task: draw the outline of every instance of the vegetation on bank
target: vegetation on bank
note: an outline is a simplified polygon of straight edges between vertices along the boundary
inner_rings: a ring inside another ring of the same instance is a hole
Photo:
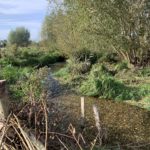
[[[98,60],[96,64],[92,65],[93,66],[88,69],[88,71],[83,73],[81,70],[86,68],[81,67],[83,63],[74,64],[75,68],[76,66],[76,71],[70,68],[70,62],[71,60],[67,62],[66,67],[61,69],[57,72],[54,73],[54,76],[58,79],[59,79],[61,83],[66,84],[71,88],[75,89],[74,90],[82,95],[98,97],[102,99],[110,100],[123,101],[127,101],[131,103],[132,104],[149,109],[150,100],[150,85],[149,74],[150,70],[149,67],[148,67],[141,69],[137,69],[133,68],[130,66],[125,62],[110,63],[110,61],[106,60],[102,62],[103,57]]]
[[[116,136],[115,132],[117,132],[118,136],[123,138],[115,141],[122,143],[125,140],[129,142],[134,136],[129,137],[133,133],[139,139],[145,142],[149,141],[149,131],[145,135],[145,130],[149,129],[149,117],[150,103],[150,29],[150,23],[149,19],[150,13],[150,3],[146,0],[141,1],[137,0],[133,1],[126,0],[122,1],[118,0],[94,0],[65,0],[61,2],[56,0],[51,0],[49,4],[53,4],[53,10],[45,18],[42,28],[42,40],[39,42],[30,41],[30,34],[27,29],[22,27],[10,32],[8,42],[5,40],[0,42],[0,79],[6,79],[11,99],[20,104],[27,102],[29,113],[24,112],[25,120],[30,120],[25,124],[34,130],[38,126],[39,131],[46,133],[47,128],[46,120],[48,108],[54,109],[50,106],[46,107],[43,102],[47,98],[45,94],[45,82],[49,72],[49,67],[56,62],[62,62],[67,58],[66,66],[58,71],[53,73],[53,77],[60,81],[64,87],[70,90],[74,90],[76,94],[92,97],[97,97],[96,102],[100,102],[104,105],[97,105],[104,110],[103,116],[108,115],[108,120],[105,125],[113,132],[110,135]],[[60,132],[64,129],[66,118],[61,114],[52,127],[57,127]],[[140,107],[146,108],[146,110],[136,108],[120,102],[124,101]],[[42,113],[39,118],[39,122],[36,122],[36,115]],[[110,122],[114,113],[116,118],[114,122]],[[131,127],[134,123],[133,131],[126,127]],[[73,145],[71,140],[71,148],[81,145]],[[130,133],[125,136],[127,128]],[[61,124],[60,127],[56,126],[56,122]],[[46,122],[41,125],[41,120]],[[58,119],[64,119],[62,123]],[[70,118],[74,119],[72,113]],[[145,116],[143,125],[143,114]],[[129,111],[133,113],[131,117]],[[16,121],[16,117],[11,120]],[[76,128],[72,128],[74,133]],[[33,126],[30,121],[33,120]],[[125,111],[125,115],[121,114]],[[129,122],[129,126],[125,126]],[[88,112],[89,107],[86,107]],[[55,115],[58,115],[57,110]],[[59,139],[59,144],[62,142]],[[71,105],[73,104],[70,99]],[[90,126],[87,131],[92,127]],[[109,107],[105,107],[109,104]],[[50,127],[50,133],[52,128]],[[92,135],[89,130],[89,134]],[[69,109],[74,107],[69,107]],[[79,122],[75,120],[74,122]]]
[[[0,70],[0,79],[4,79],[7,81],[10,95],[12,99],[19,101],[28,101],[29,99],[29,95],[31,95],[31,92],[35,97],[35,99],[39,99],[37,98],[40,97],[40,92],[42,91],[44,79],[47,74],[46,71],[51,65],[57,62],[64,62],[65,59],[64,56],[56,51],[50,51],[46,50],[42,47],[38,46],[33,46],[31,45],[27,47],[17,47],[14,45],[12,45],[1,49]]]
[[[72,86],[81,94],[119,101],[132,100],[137,102],[137,100],[149,99],[149,67],[150,63],[149,28],[149,13],[150,5],[147,0],[142,1],[130,1],[126,0],[122,2],[117,0],[111,1],[108,0],[104,1],[100,0],[96,1],[89,0],[88,2],[83,0],[65,0],[61,3],[54,1],[50,1],[50,4],[53,4],[54,8],[45,18],[42,29],[42,34],[43,40],[48,45],[58,49],[68,56],[69,59],[66,67],[58,72],[54,75],[63,82]]]

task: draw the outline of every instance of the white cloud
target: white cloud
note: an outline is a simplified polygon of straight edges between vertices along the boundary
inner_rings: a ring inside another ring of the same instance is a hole
[[[39,39],[40,35],[40,31],[42,23],[42,20],[44,17],[44,12],[46,15],[46,12],[48,4],[47,0],[0,0],[0,14],[3,15],[1,19],[0,17],[0,39],[6,39],[10,30],[17,28],[15,27],[23,26],[30,30],[31,35],[31,39],[35,40]],[[42,14],[39,18],[38,15],[41,13]],[[35,17],[34,16],[36,17],[32,19],[31,17]],[[43,14],[43,18],[42,17]]]
[[[0,0],[0,13],[3,14],[8,15],[12,14],[10,15],[15,14],[13,15],[20,14],[27,14],[45,10],[46,10],[47,6],[47,0],[28,0],[30,1],[24,0]],[[7,9],[1,6],[5,6],[3,5],[8,6],[9,6],[9,10],[7,7]]]

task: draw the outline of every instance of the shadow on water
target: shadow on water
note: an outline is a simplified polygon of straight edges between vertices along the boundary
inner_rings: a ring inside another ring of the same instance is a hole
[[[56,72],[62,68],[65,67],[66,63],[67,62],[59,62],[61,63],[56,63],[49,66],[51,69],[52,74],[53,73]]]

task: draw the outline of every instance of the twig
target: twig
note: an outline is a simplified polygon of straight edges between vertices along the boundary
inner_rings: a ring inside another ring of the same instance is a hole
[[[45,114],[45,150],[47,150],[47,146],[48,136],[48,119],[47,108],[46,101],[45,103],[43,99],[44,112]]]
[[[5,125],[2,131],[3,132],[0,140],[0,149],[2,146],[3,139],[7,130],[6,128],[10,119],[11,115],[11,113],[7,118]]]
[[[83,149],[80,144],[75,135],[75,129],[72,125],[71,123],[69,126],[69,130],[71,133],[73,137],[73,138],[76,142],[80,150],[84,150]]]
[[[99,132],[96,137],[91,144],[93,145],[91,147],[90,150],[94,150],[93,149],[96,144],[97,140],[99,136]]]
[[[59,141],[64,147],[66,150],[69,150],[66,146],[62,141],[63,140],[60,140],[58,136],[56,136]]]

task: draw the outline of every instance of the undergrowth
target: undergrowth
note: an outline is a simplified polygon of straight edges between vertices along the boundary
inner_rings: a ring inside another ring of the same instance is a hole
[[[7,81],[8,89],[12,100],[19,101],[27,101],[29,97],[36,97],[36,99],[38,99],[37,97],[40,97],[40,94],[44,86],[41,86],[44,84],[45,76],[47,76],[47,68],[42,68],[38,70],[32,69],[34,68],[26,67],[23,68],[19,67],[15,67],[11,65],[4,66],[6,67],[1,68],[0,74],[0,78],[1,80],[4,79]]]
[[[45,51],[40,48],[34,47],[22,47],[15,49],[15,51],[8,47],[8,48],[5,49],[5,54],[4,52],[3,57],[0,62],[0,65],[8,64],[12,64],[13,66],[20,67],[38,67],[49,66],[51,64],[58,62],[62,62],[66,59],[61,54],[56,51]]]
[[[107,69],[102,65],[96,65],[95,67],[94,65],[89,75],[87,80],[83,82],[80,88],[80,93],[84,94],[88,96],[94,96],[107,99],[122,100],[140,100],[140,99],[148,94],[150,90],[145,87],[135,87],[126,85],[122,82],[121,81],[116,79],[115,77],[111,75]]]

